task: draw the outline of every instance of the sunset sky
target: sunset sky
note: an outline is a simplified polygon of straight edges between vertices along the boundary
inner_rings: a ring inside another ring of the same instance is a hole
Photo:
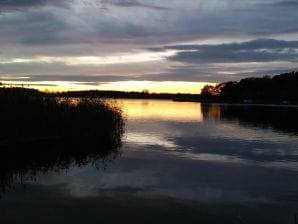
[[[146,88],[151,92],[181,92],[199,93],[202,86],[208,83],[216,83],[231,80],[238,80],[245,77],[271,75],[298,70],[298,1],[294,0],[0,0],[0,81],[7,83],[23,83],[38,88],[51,90],[102,89],[133,91],[141,91]]]

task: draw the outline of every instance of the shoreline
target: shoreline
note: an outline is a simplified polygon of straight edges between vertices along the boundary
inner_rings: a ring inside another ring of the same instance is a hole
[[[188,100],[182,101],[178,101],[174,100],[172,101],[181,102],[197,102],[203,104],[221,105],[225,105],[242,106],[262,106],[279,107],[291,107],[295,108],[298,107],[298,104],[294,104],[270,103],[263,103],[265,102],[259,103],[245,103],[227,102],[211,102],[197,101]]]

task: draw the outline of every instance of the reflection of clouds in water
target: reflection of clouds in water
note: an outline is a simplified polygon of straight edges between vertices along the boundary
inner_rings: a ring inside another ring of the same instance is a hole
[[[61,175],[59,179],[55,174],[52,179],[45,177],[43,184],[48,186],[59,185],[63,185],[65,190],[73,197],[87,198],[90,197],[123,197],[150,198],[154,199],[161,198],[172,198],[184,200],[190,200],[199,202],[206,201],[210,202],[214,201],[225,202],[241,202],[245,201],[258,202],[270,201],[274,200],[273,196],[280,191],[281,188],[285,188],[290,192],[284,192],[285,196],[297,192],[294,188],[296,182],[292,172],[287,172],[274,165],[270,166],[260,163],[253,164],[241,159],[218,155],[211,155],[205,154],[199,155],[195,155],[191,153],[169,152],[161,149],[160,151],[141,151],[128,153],[125,157],[104,171],[96,170],[90,166],[83,169],[73,169],[71,172]],[[272,187],[271,183],[276,183]]]
[[[285,169],[297,170],[297,166],[289,161],[297,161],[297,150],[298,140],[296,136],[286,134],[273,131],[271,128],[261,128],[250,126],[243,126],[237,121],[233,121],[217,119],[207,119],[202,122],[191,120],[180,119],[174,120],[167,120],[160,117],[152,116],[152,111],[158,112],[163,108],[172,108],[168,105],[175,105],[181,109],[178,114],[184,110],[179,116],[183,114],[186,116],[188,112],[188,107],[197,108],[198,103],[190,103],[184,104],[179,102],[163,101],[147,101],[146,105],[143,101],[134,100],[130,100],[125,105],[130,111],[130,105],[138,111],[137,119],[130,119],[128,125],[126,143],[131,144],[143,145],[139,150],[151,150],[176,151],[167,153],[171,155],[192,160],[203,161],[208,161],[214,163],[225,163],[238,164],[250,166],[277,167]],[[150,112],[150,107],[154,108],[155,106],[159,106]],[[164,110],[162,115],[166,115],[168,111]],[[143,111],[139,110],[141,108],[145,109]],[[131,116],[136,115],[132,112]],[[171,112],[168,116],[171,117]],[[131,151],[131,148],[126,149]]]
[[[121,102],[124,109],[128,115],[128,132],[141,132],[145,135],[149,133],[157,138],[168,139],[172,137],[183,136],[210,136],[216,138],[218,137],[228,139],[232,139],[258,141],[284,142],[295,141],[297,142],[297,136],[290,135],[273,131],[271,128],[264,128],[249,126],[244,126],[237,121],[238,120],[233,121],[213,119],[206,119],[202,120],[203,116],[200,110],[201,106],[199,103],[185,103],[168,101],[152,100],[126,100]]]
[[[156,121],[151,120],[152,114],[148,108],[158,106],[155,112],[162,108],[171,107],[168,105],[175,105],[181,109],[178,114],[186,116],[190,108],[196,108],[198,103],[188,103],[184,105],[179,102],[159,101],[155,104],[148,103],[143,107],[144,111],[138,113],[138,119],[130,121],[130,126],[138,127],[139,133],[135,133],[136,129],[134,129],[132,134],[128,128],[128,142],[146,145],[150,145],[156,148],[160,146],[164,149],[176,149],[171,155],[197,160],[215,162],[220,162],[253,166],[276,167],[284,169],[297,170],[296,164],[298,152],[297,148],[298,142],[297,136],[275,131],[270,128],[265,128],[243,125],[236,120],[207,119],[201,122],[182,119],[172,120],[166,120],[161,118]],[[132,106],[136,108],[143,106],[136,101],[130,101],[126,106]],[[217,118],[221,113],[215,113]],[[165,109],[163,115],[168,114]],[[147,118],[150,122],[146,122]]]
[[[197,110],[199,103],[182,103],[167,101],[159,101],[125,100],[125,106],[134,108],[128,118],[125,143],[124,143],[122,156],[109,165],[106,170],[96,169],[91,165],[84,167],[72,167],[67,173],[53,174],[42,174],[39,178],[38,182],[46,186],[63,185],[67,193],[74,197],[86,198],[91,197],[100,197],[112,199],[118,198],[133,199],[147,198],[151,199],[170,198],[200,202],[237,202],[244,203],[251,202],[256,204],[265,202],[270,203],[282,200],[285,202],[298,195],[297,188],[298,183],[297,176],[298,166],[297,149],[298,141],[297,137],[285,134],[277,133],[270,129],[265,129],[249,126],[242,126],[238,121],[211,119],[200,122],[195,115],[188,116],[189,106]],[[170,117],[176,113],[173,105],[178,105],[178,116]],[[156,109],[149,109],[156,106],[160,107]]]
[[[128,132],[126,136],[126,142],[128,143],[132,143],[142,145],[151,145],[162,146],[166,148],[166,149],[170,149],[173,150],[179,146],[172,141],[168,140],[163,136],[159,135],[155,135],[148,133],[136,133]]]
[[[241,164],[244,162],[244,159],[242,159],[236,156],[226,155],[218,154],[200,153],[182,152],[176,152],[171,155],[173,155],[181,158],[185,158],[191,160],[206,161],[210,162],[229,163],[234,164],[232,163]]]
[[[243,126],[237,122],[229,121],[223,121],[223,120],[220,122],[216,122],[216,125],[211,125],[204,131],[206,131],[208,135],[216,137],[216,136],[223,137],[229,139],[239,139],[250,140],[263,141],[280,142],[282,141],[287,142],[291,140],[296,140],[297,142],[297,137],[288,135],[287,134],[274,132],[272,129],[268,128],[261,129],[259,128],[247,126]]]
[[[242,140],[259,141],[269,141],[274,143],[287,142],[297,142],[298,140],[297,136],[279,132],[276,132],[269,128],[265,128],[261,129],[256,127],[248,126],[243,126],[236,121],[230,121],[222,120],[218,121],[210,120],[205,120],[202,122],[168,122],[167,127],[172,130],[179,130],[181,136],[187,136],[185,137],[194,136],[203,136],[217,138],[223,138],[227,140],[234,139]]]
[[[207,138],[198,137],[194,138],[186,138],[184,143],[178,140],[184,137],[164,139],[157,136],[152,136],[142,139],[141,137],[139,142],[132,139],[126,143],[128,143],[145,145],[141,149],[142,151],[151,150],[160,150],[170,156],[173,156],[177,158],[199,161],[205,161],[213,163],[229,164],[233,165],[237,164],[243,166],[267,167],[298,171],[298,150],[294,144],[285,141],[278,144],[274,141],[253,141],[249,140],[245,141],[240,139],[230,139],[220,138],[214,139],[213,137]],[[138,138],[138,135],[133,136]]]
[[[276,168],[295,171],[298,171],[298,163],[295,161],[287,161],[289,160],[284,161],[280,160],[281,161],[259,161],[251,160],[239,157],[239,156],[216,154],[201,153],[181,152],[173,152],[171,155],[182,158],[185,158],[191,160],[203,161],[207,161],[212,163],[231,164],[229,165],[237,164],[243,166],[259,167]]]
[[[178,145],[181,150],[176,150],[173,154],[182,158],[205,161],[227,163],[233,164],[238,163],[244,165],[252,166],[275,167],[284,168],[282,169],[298,170],[297,143],[287,142],[286,141],[277,143],[274,141],[254,141],[242,139],[238,139],[214,138],[210,136],[192,136],[188,137],[179,137],[171,139]]]

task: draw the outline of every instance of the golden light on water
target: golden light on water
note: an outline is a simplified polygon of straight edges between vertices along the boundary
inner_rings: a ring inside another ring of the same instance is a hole
[[[190,121],[199,122],[203,120],[203,116],[201,110],[201,106],[199,103],[185,102],[179,102],[169,101],[157,100],[122,100],[124,101],[119,101],[124,113],[128,118],[133,119],[148,119],[152,120],[157,119],[157,120],[178,121],[185,121],[183,122]]]

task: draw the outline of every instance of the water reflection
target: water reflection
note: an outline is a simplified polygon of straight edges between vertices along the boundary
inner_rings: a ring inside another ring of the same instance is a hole
[[[228,164],[235,164],[250,165],[264,167],[275,167],[293,170],[298,170],[298,150],[297,152],[298,139],[294,136],[289,135],[288,133],[295,133],[298,108],[291,107],[230,105],[187,103],[164,101],[149,101],[146,105],[141,101],[129,101],[123,103],[124,107],[124,111],[128,112],[128,127],[126,137],[126,144],[138,145],[140,150],[146,149],[167,151],[170,154],[182,158],[186,158],[190,160],[205,161]],[[160,111],[161,108],[179,108],[176,116],[170,109],[169,117],[167,109]],[[135,111],[140,111],[139,107],[144,109],[135,116]],[[193,111],[188,117],[188,111]],[[171,120],[166,120],[167,116]]]
[[[205,119],[215,119],[234,120],[238,121],[240,125],[244,126],[248,126],[266,129],[271,128],[274,130],[289,133],[298,134],[298,107],[272,106],[265,106],[237,105],[231,105],[209,104],[201,104],[201,111]]]
[[[76,166],[81,167],[87,164],[94,163],[102,163],[105,165],[110,161],[114,160],[120,153],[120,147],[122,143],[119,139],[108,139],[99,142],[95,139],[91,139],[79,140],[73,139],[68,141],[62,140],[41,141],[15,147],[1,148],[0,167],[0,191],[4,192],[10,188],[17,181],[21,181],[33,179],[38,172],[42,172],[45,173],[51,171],[59,172],[60,171],[68,168],[73,165]]]
[[[160,120],[185,122],[188,121],[188,122],[193,121],[202,121],[203,118],[201,112],[201,105],[196,103],[180,102],[179,103],[171,101],[161,100],[125,100],[121,101],[124,112],[128,118],[133,119]]]
[[[173,141],[166,139],[161,136],[156,135],[152,134],[140,133],[129,132],[131,133],[127,133],[127,138],[126,142],[133,142],[134,144],[138,144],[148,146],[160,146],[164,147],[168,149],[174,149],[178,147]]]
[[[88,221],[92,223],[114,223],[130,221],[132,217],[137,217],[136,223],[146,219],[150,223],[269,223],[292,224],[294,215],[298,210],[298,138],[291,129],[277,127],[267,120],[269,125],[262,125],[263,119],[250,118],[249,122],[241,112],[218,105],[201,105],[197,103],[188,103],[148,100],[121,100],[122,111],[127,115],[126,129],[120,158],[118,148],[105,155],[84,151],[87,147],[75,154],[56,156],[44,154],[38,151],[34,158],[24,159],[30,161],[22,166],[22,159],[11,166],[7,161],[12,161],[15,155],[12,151],[8,159],[3,158],[3,170],[9,169],[13,172],[5,171],[8,175],[31,171],[30,167],[36,167],[35,171],[42,170],[46,171],[70,165],[68,172],[38,174],[36,182],[26,182],[28,188],[24,191],[17,188],[16,192],[7,193],[0,203],[0,222],[3,209],[10,211],[4,220],[18,219],[14,217],[31,217],[31,223],[44,223],[43,214],[50,210],[59,214],[65,221],[54,220],[55,223],[80,223]],[[113,160],[117,157],[102,173],[91,165],[97,158]],[[264,114],[263,107],[257,107],[252,115]],[[37,212],[30,209],[37,206]]]

